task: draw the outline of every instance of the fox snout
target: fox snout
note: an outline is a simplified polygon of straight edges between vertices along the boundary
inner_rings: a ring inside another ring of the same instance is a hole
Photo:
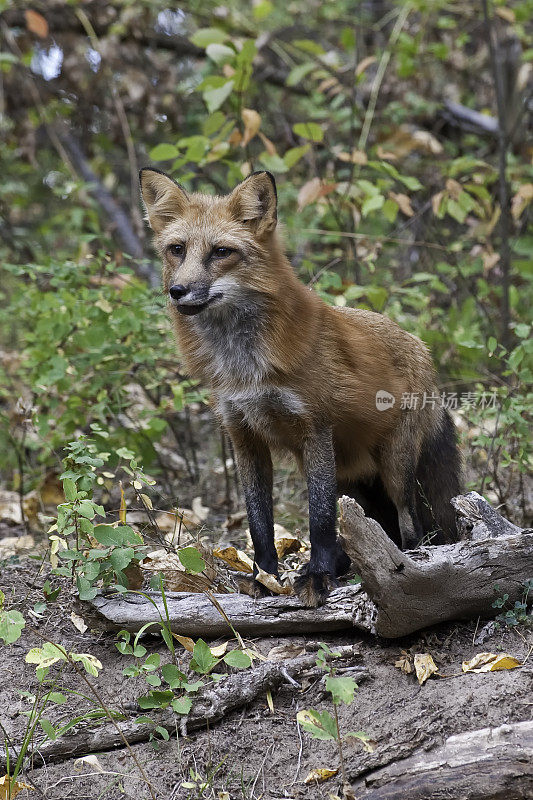
[[[175,306],[179,313],[186,315],[194,315],[201,312],[216,300],[222,297],[221,293],[210,293],[210,286],[203,284],[186,286],[182,284],[173,284],[169,289],[169,294],[173,301]]]

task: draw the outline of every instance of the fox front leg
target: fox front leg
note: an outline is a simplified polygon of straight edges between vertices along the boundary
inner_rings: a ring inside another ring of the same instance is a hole
[[[273,473],[271,455],[267,444],[256,436],[237,430],[229,430],[233,444],[237,468],[244,493],[250,532],[254,548],[254,576],[258,567],[265,572],[278,576],[278,558],[274,543],[273,505],[272,501]],[[254,580],[254,593],[258,596],[269,594],[267,590]]]
[[[335,461],[331,428],[325,428],[314,431],[305,438],[302,455],[303,465],[308,487],[309,503],[309,521],[311,550],[310,561],[301,571],[293,586],[304,604],[310,607],[315,607],[324,603],[329,591],[337,585],[336,576],[346,571],[349,566],[349,560],[340,547],[336,535],[336,508],[337,490]]]

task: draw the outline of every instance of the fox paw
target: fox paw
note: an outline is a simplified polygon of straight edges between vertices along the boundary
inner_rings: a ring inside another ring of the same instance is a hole
[[[312,572],[306,564],[294,582],[294,591],[299,597],[304,606],[314,608],[324,604],[330,591],[338,586],[336,579],[329,573]]]

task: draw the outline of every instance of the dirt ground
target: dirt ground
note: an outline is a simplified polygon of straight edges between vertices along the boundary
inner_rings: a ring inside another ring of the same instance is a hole
[[[360,684],[352,705],[339,707],[341,731],[364,731],[373,742],[374,752],[366,753],[358,739],[348,738],[344,744],[346,771],[351,781],[369,775],[375,768],[404,757],[421,748],[430,752],[449,735],[530,719],[533,706],[532,629],[499,627],[476,621],[464,624],[448,624],[402,640],[387,641],[351,633],[320,637],[331,647],[354,643],[359,655],[341,667],[362,666],[369,674]],[[300,709],[333,710],[318,674],[308,677],[300,675],[301,689],[287,684],[273,695],[274,711],[269,709],[265,695],[203,731],[131,747],[153,786],[156,797],[171,800],[199,797],[231,800],[330,798],[341,791],[340,773],[320,785],[303,783],[312,768],[338,768],[339,758],[335,742],[314,740],[296,724],[296,714]],[[42,645],[41,635],[73,651],[93,654],[105,665],[98,678],[90,679],[106,705],[134,718],[138,713],[136,698],[149,690],[143,679],[123,676],[122,670],[132,662],[115,648],[116,636],[93,629],[80,634],[70,619],[75,600],[66,579],[53,578],[54,586],[63,585],[60,595],[38,617],[33,611],[34,604],[43,600],[42,587],[49,569],[32,558],[14,557],[3,562],[0,583],[7,605],[24,613],[30,627],[14,645],[0,645],[1,672],[0,711],[3,726],[14,743],[19,744],[27,721],[28,699],[19,692],[33,692],[37,685],[34,666],[23,661],[28,648]],[[49,800],[146,799],[151,796],[127,750],[98,753],[95,765],[73,759],[49,764],[37,754],[24,775],[38,789],[33,792],[23,791],[18,797],[43,797]],[[91,701],[69,691],[88,695],[87,687],[69,666],[60,677],[57,688],[69,695],[66,704],[50,706],[45,716],[53,722],[65,722],[91,707]],[[462,674],[461,662],[482,651],[508,652],[525,664],[520,668],[484,674]],[[393,665],[403,651],[432,654],[442,677],[431,677],[423,686]],[[312,649],[317,639],[296,634],[292,637],[254,640],[253,645],[265,656],[273,646],[289,643]],[[149,653],[159,652],[163,664],[171,659],[161,639],[154,636],[142,640]]]

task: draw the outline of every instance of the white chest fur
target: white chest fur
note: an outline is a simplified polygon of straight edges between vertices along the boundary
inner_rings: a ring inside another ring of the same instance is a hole
[[[292,389],[259,385],[258,386],[228,393],[217,393],[216,398],[217,410],[227,424],[244,424],[268,438],[276,438],[275,433],[280,420],[287,423],[295,422],[306,414],[306,405]]]

